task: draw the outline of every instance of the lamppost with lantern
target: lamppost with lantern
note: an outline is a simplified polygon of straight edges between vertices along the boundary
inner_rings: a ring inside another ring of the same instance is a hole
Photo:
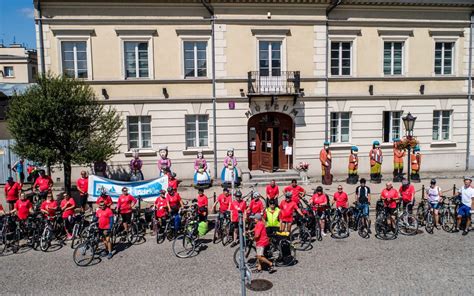
[[[408,145],[407,146],[408,153],[407,162],[408,163],[407,170],[407,178],[410,183],[411,175],[410,176],[411,163],[411,144],[413,137],[413,131],[415,123],[417,117],[414,117],[409,111],[408,114],[404,117],[402,117],[406,132],[406,137]]]

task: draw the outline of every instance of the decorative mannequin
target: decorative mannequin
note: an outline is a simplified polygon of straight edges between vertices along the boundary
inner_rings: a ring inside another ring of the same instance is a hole
[[[411,178],[412,182],[420,182],[420,177],[419,173],[421,166],[421,155],[419,146],[417,146],[413,149],[413,153],[411,155]]]
[[[221,179],[224,186],[228,186],[232,184],[233,181],[235,183],[233,184],[238,184],[239,177],[237,167],[236,169],[237,164],[237,160],[234,156],[234,149],[230,147],[227,151],[227,155],[224,160],[224,165],[223,169],[221,173]],[[234,174],[234,178],[232,178],[232,173]]]
[[[144,180],[144,176],[142,172],[142,162],[139,157],[139,150],[137,149],[132,150],[133,157],[129,164],[131,173],[130,179],[131,181],[135,181]]]
[[[325,140],[323,149],[321,149],[320,154],[320,158],[322,173],[322,184],[327,185],[331,185],[332,183],[332,175],[330,171],[331,169],[332,161],[332,157],[330,149],[329,151],[330,142],[326,141]]]
[[[381,172],[381,168],[383,160],[382,150],[381,150],[379,141],[373,141],[373,146],[369,153],[371,170],[370,171],[371,182],[374,183],[380,183],[382,177]]]
[[[351,150],[349,157],[348,175],[347,182],[349,184],[357,184],[359,179],[358,172],[358,147],[352,145]]]
[[[168,147],[166,146],[160,146],[159,148],[159,152],[160,158],[158,161],[159,175],[160,177],[166,174],[167,171],[171,172],[171,161],[168,157]]]
[[[393,178],[393,182],[401,182],[403,178],[403,167],[405,154],[405,150],[399,148],[399,145],[401,141],[399,138],[394,138],[393,141],[393,153],[394,165]]]
[[[206,186],[210,186],[211,182],[210,174],[207,165],[207,163],[204,157],[202,150],[197,151],[197,157],[194,163],[194,168],[195,172],[194,177],[194,185],[202,187]]]

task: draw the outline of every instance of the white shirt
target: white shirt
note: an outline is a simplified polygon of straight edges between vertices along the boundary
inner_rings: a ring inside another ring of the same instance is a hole
[[[470,187],[466,188],[463,186],[459,191],[459,192],[461,195],[461,199],[463,204],[469,207],[471,207],[472,203],[472,199],[474,196],[474,188]]]
[[[431,186],[426,190],[427,192],[429,202],[436,203],[438,203],[440,198],[440,194],[439,194],[441,191],[440,187],[436,186],[433,189]]]

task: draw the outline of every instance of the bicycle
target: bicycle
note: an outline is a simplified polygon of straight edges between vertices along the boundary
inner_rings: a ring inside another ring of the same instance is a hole
[[[184,223],[183,233],[177,236],[173,241],[172,246],[173,252],[177,258],[188,258],[195,254],[196,249],[199,244],[198,225],[199,222],[197,210],[197,205],[193,199],[193,205],[189,207],[185,206],[185,208],[182,213]]]
[[[62,224],[59,222],[61,218],[61,212],[57,211],[54,217],[50,218],[44,218],[44,225],[42,233],[40,238],[40,242],[39,246],[42,252],[46,252],[49,248],[51,246],[52,242],[55,238],[61,241],[62,244],[64,244],[64,240]]]
[[[336,209],[335,213],[335,217],[331,223],[330,224],[330,230],[333,238],[340,239],[347,238],[349,235],[349,229],[346,221],[344,220],[343,215],[343,209],[339,207],[339,208]]]
[[[20,248],[20,239],[21,239],[19,230],[17,225],[15,221],[15,217],[8,213],[4,217],[1,231],[0,236],[1,234],[1,242],[2,244],[0,248],[0,254],[2,255],[9,250],[13,253],[17,253]]]
[[[312,245],[312,238],[311,233],[308,226],[309,220],[308,218],[304,217],[299,217],[297,224],[299,226],[292,230],[290,236],[290,240],[297,251],[305,251],[311,249]]]
[[[160,244],[164,242],[167,237],[170,241],[174,239],[173,235],[174,231],[173,226],[174,228],[174,226],[171,220],[171,218],[169,215],[165,218],[160,219],[160,222],[157,221],[159,220],[155,217],[153,222],[155,226],[154,226],[156,230],[156,240],[157,244]]]
[[[402,203],[400,202],[397,206],[396,216],[397,218],[397,224],[399,231],[401,234],[411,236],[417,234],[418,230],[418,222],[416,218],[408,211],[408,205],[404,208],[402,208]]]
[[[375,225],[376,237],[377,237],[383,240],[389,240],[394,239],[397,237],[398,233],[398,225],[391,216],[389,212],[388,208],[385,208],[382,214],[381,212],[376,219]],[[389,225],[388,220],[392,221]]]
[[[428,204],[427,199],[422,198],[417,208],[416,216],[419,226],[425,226],[425,219],[428,206]]]
[[[74,249],[73,256],[74,263],[78,266],[84,267],[90,264],[98,253],[98,248],[100,241],[100,236],[97,222],[92,222],[87,228],[87,236],[82,243],[81,243]]]
[[[73,249],[83,242],[84,238],[88,236],[87,235],[86,231],[87,227],[90,223],[91,222],[86,219],[93,216],[93,214],[87,215],[86,217],[85,213],[80,213],[79,215],[75,217],[75,223],[73,227],[72,233],[71,246]]]
[[[371,222],[369,218],[363,214],[363,213],[358,202],[355,202],[353,206],[349,208],[348,213],[348,227],[353,229],[353,230],[358,232],[359,236],[363,238],[369,238],[370,234],[370,226]]]
[[[446,197],[443,201],[443,203],[439,211],[440,222],[441,222],[443,230],[447,232],[451,232],[455,229],[456,225],[456,209],[458,206],[459,199],[455,196],[448,198]]]
[[[217,214],[220,215],[216,221],[215,229],[214,230],[213,243],[215,244],[219,242],[221,242],[223,246],[225,246],[231,242],[232,238],[231,228],[230,213],[229,211],[225,211],[227,212]]]

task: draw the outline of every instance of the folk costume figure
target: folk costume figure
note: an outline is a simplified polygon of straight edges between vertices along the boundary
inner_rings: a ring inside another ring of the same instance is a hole
[[[399,138],[394,138],[393,141],[393,157],[394,161],[393,180],[395,182],[401,182],[403,178],[403,167],[405,154],[405,150],[403,150],[399,148],[399,143],[400,145],[401,141]]]
[[[139,157],[139,151],[138,149],[134,149],[132,153],[133,157],[129,164],[131,173],[130,179],[131,181],[135,181],[144,180],[144,176],[142,172],[142,165],[143,165],[142,161]]]
[[[414,182],[420,182],[420,177],[419,173],[421,166],[421,154],[419,146],[417,146],[413,149],[413,153],[411,155],[411,180]]]
[[[330,142],[326,141],[325,140],[323,149],[321,149],[320,154],[320,158],[322,174],[322,184],[327,185],[331,185],[332,183],[332,176],[331,171],[332,161],[332,157],[331,152],[329,148],[330,144]]]
[[[358,172],[358,147],[352,145],[349,157],[348,174],[347,184],[357,184],[359,179]]]
[[[159,152],[160,158],[158,161],[159,175],[160,177],[166,174],[167,171],[171,172],[171,161],[168,157],[168,147],[166,146],[160,146],[159,148]]]
[[[206,160],[204,157],[202,150],[197,151],[197,157],[194,163],[194,171],[195,169],[194,178],[194,185],[197,186],[206,186],[210,185],[211,181],[210,175]]]
[[[227,151],[227,155],[224,160],[224,166],[221,173],[221,179],[223,183],[232,184],[233,181],[236,184],[238,184],[239,177],[237,167],[237,160],[234,156],[234,149],[230,147]]]
[[[381,150],[379,141],[373,141],[373,146],[369,153],[370,163],[371,170],[370,171],[371,182],[376,183],[380,183],[382,178],[381,171],[382,164],[383,160],[382,150]]]

